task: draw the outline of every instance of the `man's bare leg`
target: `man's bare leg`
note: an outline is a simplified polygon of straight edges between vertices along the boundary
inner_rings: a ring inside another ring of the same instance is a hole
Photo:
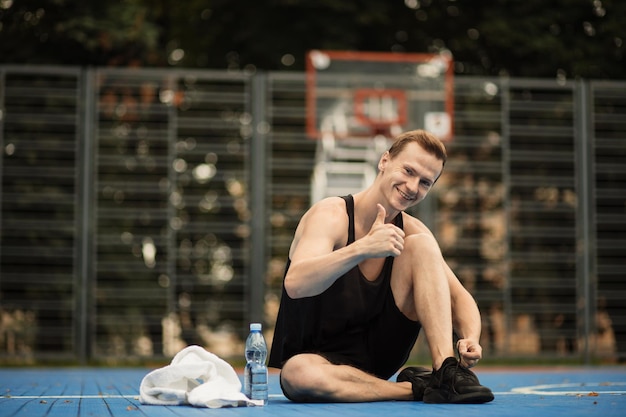
[[[446,358],[454,356],[451,297],[449,285],[444,267],[444,261],[437,243],[432,236],[426,234],[410,235],[405,240],[404,250],[400,256],[395,259],[392,274],[392,290],[397,304],[401,311],[409,318],[420,322],[428,343],[433,363],[433,369],[438,369]]]
[[[444,262],[438,247],[432,236],[421,234],[406,237],[404,250],[394,263],[394,270],[392,274],[392,291],[401,310],[411,319],[413,314],[421,323],[427,338],[433,362],[433,373],[423,395],[423,401],[427,403],[482,403],[494,400],[493,392],[480,384],[477,377],[467,368],[460,366],[454,354],[452,338],[453,331],[450,286]]]
[[[285,364],[281,372],[281,383],[286,396],[295,401],[302,402],[365,402],[399,400],[413,400],[413,394],[410,382],[395,383],[378,378],[351,366],[333,364],[321,356],[313,354],[299,354],[289,359]]]

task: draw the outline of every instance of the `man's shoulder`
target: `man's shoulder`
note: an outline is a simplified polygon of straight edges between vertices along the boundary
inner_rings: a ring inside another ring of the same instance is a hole
[[[320,214],[333,214],[346,213],[346,204],[343,198],[339,197],[327,197],[317,202],[308,210],[307,214],[313,214],[317,215]]]
[[[315,203],[305,214],[300,223],[310,224],[310,223],[322,225],[337,225],[338,223],[345,222],[347,218],[346,205],[344,200],[340,197],[329,197]]]
[[[345,242],[347,238],[348,223],[345,203],[343,199],[339,197],[329,197],[314,204],[305,214],[300,221],[296,230],[292,245],[298,245],[301,239],[327,239],[333,242],[333,246],[337,247],[341,242]]]

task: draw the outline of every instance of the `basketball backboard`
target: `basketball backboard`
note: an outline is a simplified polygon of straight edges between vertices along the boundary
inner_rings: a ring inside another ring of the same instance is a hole
[[[383,135],[390,138],[403,131],[421,128],[436,134],[441,140],[448,141],[452,138],[453,112],[453,68],[451,56],[443,54],[422,54],[332,51],[312,50],[307,55],[307,132],[310,138],[319,139],[329,132],[337,139]]]

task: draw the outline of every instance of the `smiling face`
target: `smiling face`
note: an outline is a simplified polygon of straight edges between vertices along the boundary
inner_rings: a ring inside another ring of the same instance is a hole
[[[379,162],[379,177],[382,187],[382,192],[391,206],[396,210],[403,211],[419,203],[428,193],[443,170],[443,161],[423,148],[416,142],[405,143],[401,151],[393,156],[387,151],[381,158]]]

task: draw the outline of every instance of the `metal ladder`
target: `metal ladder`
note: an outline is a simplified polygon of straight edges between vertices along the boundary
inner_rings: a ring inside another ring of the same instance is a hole
[[[383,136],[377,136],[372,139],[366,138],[344,138],[338,139],[334,133],[325,133],[318,142],[316,156],[316,162],[312,177],[311,198],[311,204],[329,196],[341,196],[355,193],[364,189],[373,182],[377,174],[377,167],[379,159],[388,146],[388,140]]]

